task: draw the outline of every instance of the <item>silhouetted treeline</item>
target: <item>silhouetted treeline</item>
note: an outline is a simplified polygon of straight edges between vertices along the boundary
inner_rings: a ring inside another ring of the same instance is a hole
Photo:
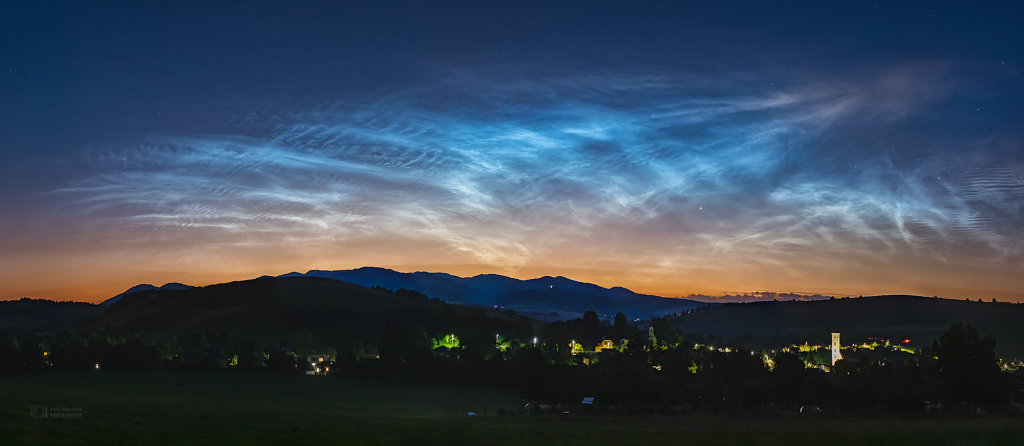
[[[136,370],[156,368],[161,362],[161,342],[155,336],[141,331],[95,330],[82,330],[72,333],[67,331],[45,336],[40,336],[22,332],[11,338],[0,330],[0,373],[32,373],[44,371],[75,371],[94,370],[99,363],[105,368],[124,370]]]
[[[794,410],[924,412],[929,406],[946,410],[998,409],[1010,406],[1013,390],[1021,377],[1002,372],[994,352],[995,338],[982,336],[970,325],[955,324],[922,353],[899,363],[853,357],[838,362],[830,373],[808,368],[798,356],[783,352],[768,356],[742,348],[697,348],[660,318],[652,319],[650,331],[640,330],[618,313],[612,325],[603,325],[592,311],[577,320],[548,323],[536,334],[529,318],[488,317],[484,312],[457,311],[452,305],[435,302],[429,307],[388,314],[376,336],[332,345],[310,330],[300,329],[290,338],[268,343],[236,334],[187,331],[166,340],[140,330],[88,329],[42,336],[20,333],[13,337],[0,332],[0,373],[38,373],[46,371],[141,370],[164,368],[198,368],[266,373],[299,373],[307,371],[385,380],[515,387],[525,399],[545,403],[578,404],[584,397],[596,397],[595,411],[604,408],[723,410]],[[329,359],[310,365],[306,355],[321,355]]]

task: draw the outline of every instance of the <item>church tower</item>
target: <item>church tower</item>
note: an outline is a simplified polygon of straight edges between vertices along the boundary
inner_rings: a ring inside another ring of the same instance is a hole
[[[832,352],[831,359],[832,366],[834,367],[836,362],[841,359],[843,359],[840,353],[840,347],[841,349],[840,340],[840,333],[832,333],[831,352]]]

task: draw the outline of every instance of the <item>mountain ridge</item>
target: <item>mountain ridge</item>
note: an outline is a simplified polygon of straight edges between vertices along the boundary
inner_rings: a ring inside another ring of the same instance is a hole
[[[553,317],[561,319],[577,317],[587,310],[599,312],[601,318],[610,320],[615,313],[622,312],[632,318],[646,318],[717,304],[672,297],[665,297],[641,294],[620,286],[605,288],[592,283],[578,281],[562,276],[546,276],[530,279],[519,279],[497,274],[480,274],[466,278],[443,272],[401,272],[385,268],[367,266],[349,270],[309,270],[304,273],[295,271],[275,276],[264,275],[257,278],[317,277],[337,280],[370,288],[377,286],[392,290],[405,289],[414,290],[447,302],[492,308],[496,307],[542,316],[547,319]],[[110,307],[124,296],[138,291],[153,290],[190,289],[189,285],[172,282],[159,287],[148,284],[140,284],[102,302],[99,306]]]
[[[445,301],[488,307],[497,307],[547,319],[560,319],[580,317],[587,310],[597,311],[600,319],[611,320],[615,313],[621,312],[632,318],[639,319],[668,314],[716,304],[683,299],[640,294],[622,287],[605,288],[595,284],[577,281],[561,276],[547,276],[523,280],[496,274],[482,274],[470,277],[463,277],[441,272],[419,272],[403,273],[380,267],[363,267],[351,270],[311,270],[305,273],[291,272],[277,277],[318,277],[331,278],[367,287],[380,286],[394,290],[402,288],[414,290]]]

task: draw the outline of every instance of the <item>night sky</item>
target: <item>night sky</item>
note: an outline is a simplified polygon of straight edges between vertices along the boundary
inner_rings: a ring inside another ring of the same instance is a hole
[[[555,275],[666,296],[766,291],[849,295],[897,293],[1024,301],[1024,9],[1019,2],[673,2],[371,1],[208,4],[128,2],[121,6],[4,1],[0,15],[0,300],[24,297],[99,301],[138,283],[202,285],[312,269],[348,269],[367,265],[468,275],[491,272],[521,278]]]

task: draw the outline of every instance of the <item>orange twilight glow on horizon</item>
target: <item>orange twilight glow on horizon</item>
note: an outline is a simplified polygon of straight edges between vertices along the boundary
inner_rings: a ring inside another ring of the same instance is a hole
[[[700,5],[554,7],[553,14],[520,14],[517,4],[488,4],[494,15],[466,21],[438,5],[399,18],[391,8],[341,2],[315,26],[269,7],[266,19],[239,20],[231,7],[148,22],[120,7],[89,6],[56,23],[47,9],[3,40],[25,50],[0,54],[0,299],[35,298],[99,302],[138,284],[177,282],[197,286],[298,272],[376,267],[471,276],[488,272],[523,279],[554,276],[667,297],[713,297],[763,293],[839,296],[898,294],[1024,302],[1024,89],[1014,36],[962,31],[930,19],[912,30],[902,18],[880,28],[875,7],[860,12],[870,27],[819,29],[776,8],[751,4],[745,24],[737,8],[724,8],[713,27]]]
[[[538,258],[518,264],[495,264],[473,263],[474,254],[408,239],[390,239],[362,243],[338,242],[299,246],[273,246],[141,247],[122,242],[80,251],[65,250],[56,255],[24,253],[16,263],[4,258],[2,301],[25,297],[98,303],[140,283],[159,285],[173,281],[199,286],[314,269],[331,270],[378,266],[405,272],[444,272],[465,277],[480,274],[499,274],[521,279],[558,275],[607,287],[623,286],[639,293],[673,297],[696,297],[701,300],[724,295],[735,295],[761,291],[842,296],[849,295],[903,294],[1022,302],[1024,298],[1018,279],[990,265],[979,265],[973,270],[937,262],[928,263],[896,258],[876,261],[869,256],[857,259],[848,256],[831,264],[807,252],[785,264],[760,261],[709,249],[691,258],[676,259],[677,266],[658,264],[656,253],[649,253],[648,263],[630,260],[645,257],[643,252],[632,253],[628,259],[613,259],[611,246],[558,244],[530,247]],[[981,287],[964,286],[982,277],[989,279]],[[436,263],[413,263],[428,258]]]

